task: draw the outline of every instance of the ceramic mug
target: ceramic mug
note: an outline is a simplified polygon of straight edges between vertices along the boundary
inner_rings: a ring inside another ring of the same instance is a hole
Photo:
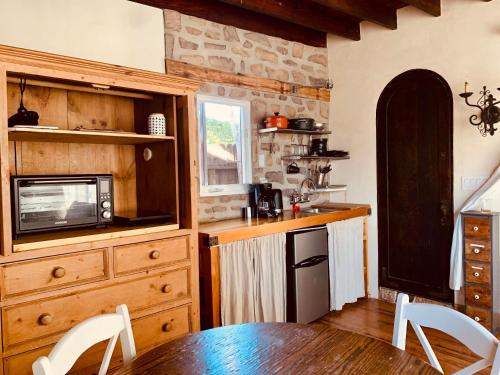
[[[149,135],[154,135],[165,136],[166,134],[166,120],[165,116],[161,113],[153,113],[148,116],[148,131]]]

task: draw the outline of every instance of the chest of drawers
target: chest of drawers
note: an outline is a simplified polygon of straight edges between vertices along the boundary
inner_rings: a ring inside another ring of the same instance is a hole
[[[465,299],[466,314],[494,333],[500,329],[500,259],[499,236],[499,217],[498,213],[467,212],[462,214],[464,239],[464,265]]]

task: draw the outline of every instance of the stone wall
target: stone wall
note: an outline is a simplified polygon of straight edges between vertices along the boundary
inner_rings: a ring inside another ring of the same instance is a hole
[[[269,78],[306,85],[323,85],[328,78],[327,67],[327,48],[317,48],[224,25],[166,10],[165,15],[165,27],[166,57],[195,65],[251,76]],[[261,128],[265,118],[275,112],[280,112],[289,118],[300,117],[311,117],[320,122],[328,123],[329,103],[297,97],[222,85],[217,83],[205,83],[200,90],[202,94],[248,101],[251,105],[252,149],[252,177],[254,182],[259,182],[263,177],[272,183],[274,187],[282,189],[285,208],[290,208],[288,196],[293,189],[297,189],[306,176],[307,164],[302,161],[298,163],[301,168],[301,174],[286,175],[287,162],[282,162],[281,157],[291,153],[291,143],[307,143],[309,139],[298,137],[293,138],[289,135],[277,135],[274,140],[273,154],[270,152],[271,142],[271,135],[258,135],[257,130]],[[199,221],[203,222],[240,216],[240,208],[248,204],[248,195],[228,195],[230,196],[199,197]],[[329,194],[315,194],[310,199],[316,203],[329,198]],[[264,166],[259,165],[259,154],[264,154]]]

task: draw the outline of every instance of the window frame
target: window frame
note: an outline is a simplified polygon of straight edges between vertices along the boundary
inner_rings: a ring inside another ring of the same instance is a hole
[[[249,190],[249,185],[252,180],[252,172],[251,151],[252,143],[251,134],[250,105],[250,101],[239,100],[207,95],[199,94],[196,96],[197,102],[197,125],[199,133],[198,152],[199,159],[200,189],[200,196],[203,197],[229,195],[246,194]],[[207,178],[207,165],[206,128],[204,110],[204,103],[209,103],[238,106],[241,107],[240,126],[241,160],[242,177],[243,181],[241,184],[205,185]]]

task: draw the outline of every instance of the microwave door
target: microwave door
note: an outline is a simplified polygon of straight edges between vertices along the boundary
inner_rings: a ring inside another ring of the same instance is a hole
[[[19,188],[19,226],[21,231],[30,230],[41,230],[50,228],[67,227],[90,224],[95,224],[98,218],[97,207],[97,189],[95,180],[85,180],[81,181],[75,180],[70,181],[66,180],[56,181],[51,180],[49,181],[37,181],[34,183],[24,183]]]

